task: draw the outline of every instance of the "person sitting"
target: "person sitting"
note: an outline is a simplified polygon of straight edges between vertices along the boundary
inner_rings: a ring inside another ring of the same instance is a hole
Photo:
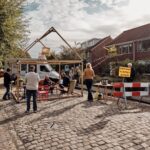
[[[62,84],[63,86],[68,87],[70,82],[69,76],[65,73],[64,73],[62,77],[62,81],[63,79]]]
[[[49,87],[50,92],[53,93],[54,87],[54,82],[50,80],[50,79],[46,74],[44,81],[43,80],[43,85],[48,85]]]
[[[64,72],[61,76],[61,80],[60,81],[59,86],[61,93],[61,94],[66,93],[66,91],[65,87],[68,87],[70,83],[70,80],[68,75]]]

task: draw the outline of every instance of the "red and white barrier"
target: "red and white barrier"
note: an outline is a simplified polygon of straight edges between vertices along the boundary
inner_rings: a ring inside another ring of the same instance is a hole
[[[113,86],[114,89],[121,89],[118,91],[115,90],[113,93],[114,96],[117,97],[122,97],[137,96],[148,96],[149,94],[149,83],[142,83],[138,82],[128,83],[124,82],[126,83],[119,82],[121,83],[114,83]],[[135,88],[142,88],[145,90],[139,91],[141,90],[137,91],[132,90]],[[126,88],[130,88],[130,91],[126,91]]]

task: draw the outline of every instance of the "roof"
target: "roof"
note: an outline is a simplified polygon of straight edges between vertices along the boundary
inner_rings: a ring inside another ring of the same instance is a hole
[[[91,39],[90,39],[81,43],[82,44],[95,40],[101,40],[98,38],[93,38]]]
[[[111,36],[106,36],[108,37],[105,37],[98,42],[92,47],[94,47],[100,44],[104,41],[109,38],[112,39]]]
[[[112,40],[111,36],[108,36],[104,38],[97,42],[96,44],[91,47],[91,51],[92,50],[98,45],[102,44],[105,40],[110,39]]]
[[[148,37],[150,37],[150,23],[142,26],[127,30],[123,32],[112,41],[109,45],[122,43],[126,42],[140,39]]]

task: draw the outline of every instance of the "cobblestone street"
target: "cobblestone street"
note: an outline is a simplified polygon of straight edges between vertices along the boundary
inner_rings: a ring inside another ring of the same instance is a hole
[[[0,150],[150,150],[150,0],[0,0]]]
[[[128,110],[119,110],[116,105],[116,101],[112,100],[106,102],[102,101],[87,102],[85,97],[78,98],[71,98],[59,100],[48,101],[42,102],[38,102],[38,112],[33,114],[32,110],[28,115],[24,113],[26,107],[25,102],[18,104],[12,101],[0,101],[0,114],[1,112],[0,121],[0,149],[5,150],[16,150],[14,149],[23,150],[67,150],[76,150],[74,149],[83,150],[123,150],[121,149],[130,150],[150,150],[150,117],[149,106],[144,105],[142,104],[138,105],[138,103],[128,102]]]

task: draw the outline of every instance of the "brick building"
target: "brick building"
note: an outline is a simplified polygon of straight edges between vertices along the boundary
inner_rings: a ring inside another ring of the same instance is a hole
[[[149,60],[150,58],[150,24],[147,24],[142,26],[127,30],[123,32],[113,40],[109,37],[107,37],[103,39],[106,43],[102,44],[103,42],[102,40],[98,45],[96,44],[91,50],[92,62],[94,70],[97,72],[105,65],[103,64],[107,64],[112,61],[121,61],[127,59],[134,60],[132,61],[145,60]],[[114,56],[108,55],[107,50],[104,48],[112,48],[110,47],[115,47],[117,54]]]

